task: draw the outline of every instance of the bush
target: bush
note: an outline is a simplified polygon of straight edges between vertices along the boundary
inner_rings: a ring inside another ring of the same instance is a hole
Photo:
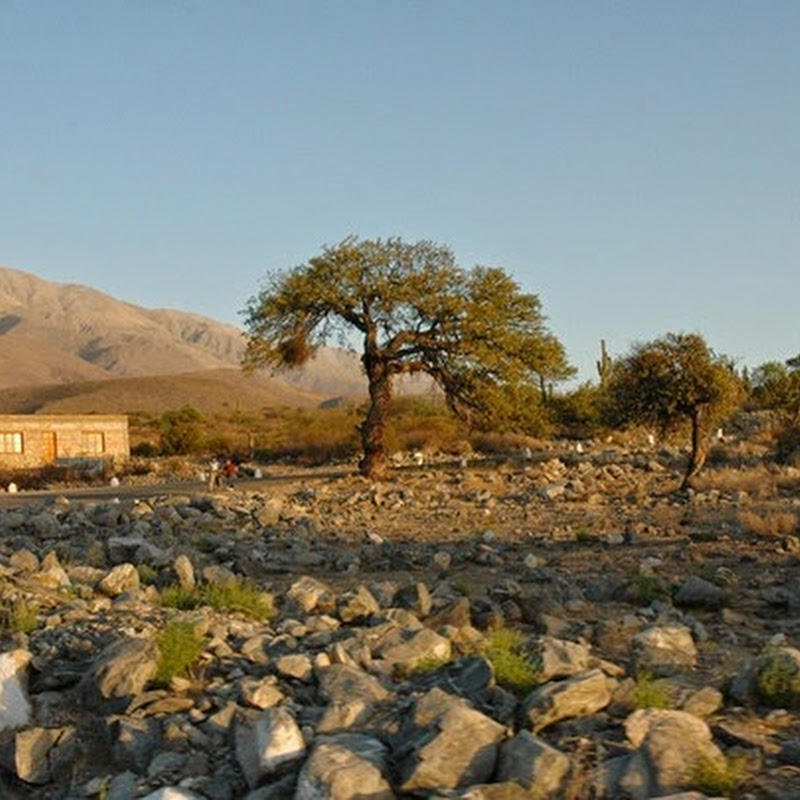
[[[497,684],[520,697],[529,693],[540,684],[540,671],[535,659],[526,649],[526,637],[519,632],[506,628],[498,628],[490,633],[480,648],[480,653],[490,661],[493,667]]]
[[[256,620],[263,621],[271,619],[275,615],[274,600],[270,594],[262,591],[256,586],[248,582],[238,580],[228,583],[209,584],[204,586],[187,587],[175,585],[167,587],[161,592],[160,601],[162,606],[182,610],[192,610],[204,605],[207,605],[218,611],[237,612]]]
[[[641,671],[637,675],[632,697],[634,707],[638,709],[650,708],[661,709],[669,709],[672,705],[671,696],[668,685],[662,680],[654,679],[651,673],[647,671]]]
[[[29,633],[37,629],[39,625],[39,607],[36,603],[23,599],[19,599],[3,608],[0,618],[0,629],[12,633]]]
[[[156,641],[158,652],[157,672],[154,681],[157,685],[166,686],[174,677],[186,677],[191,666],[198,660],[204,649],[204,638],[196,633],[191,623],[180,621],[172,621],[158,635]]]
[[[197,452],[202,438],[202,416],[197,410],[190,406],[185,406],[178,410],[165,412],[161,417],[159,425],[160,437],[160,451],[165,455],[184,455]]]
[[[794,656],[793,652],[780,648],[768,648],[761,657],[757,669],[756,684],[760,698],[766,705],[776,708],[788,708],[795,709],[800,708],[800,660]]]

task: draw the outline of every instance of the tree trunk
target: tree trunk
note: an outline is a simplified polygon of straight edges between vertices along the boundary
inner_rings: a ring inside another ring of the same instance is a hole
[[[379,478],[384,474],[387,464],[385,441],[385,431],[392,391],[392,377],[386,363],[378,357],[365,354],[363,359],[368,380],[369,388],[370,404],[365,418],[359,429],[363,448],[363,457],[359,464],[359,471],[364,477]]]
[[[703,428],[703,407],[699,406],[694,409],[692,416],[692,433],[691,452],[688,466],[680,488],[684,490],[691,488],[692,479],[699,473],[705,462],[708,452],[708,438]]]

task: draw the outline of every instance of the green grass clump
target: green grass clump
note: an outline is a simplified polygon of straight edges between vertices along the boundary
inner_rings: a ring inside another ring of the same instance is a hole
[[[158,576],[158,571],[153,567],[147,564],[140,564],[136,567],[140,583],[145,586],[149,585],[153,585],[156,583]]]
[[[210,584],[203,586],[187,587],[175,585],[167,587],[161,592],[161,606],[183,610],[191,610],[207,605],[218,611],[238,612],[254,620],[267,621],[275,615],[274,601],[271,595],[262,591],[254,584],[244,581],[234,581],[227,583]]]
[[[177,585],[171,585],[162,590],[160,596],[160,602],[163,607],[181,610],[192,610],[202,606],[204,601],[201,590],[197,586],[192,587]]]
[[[635,686],[633,690],[632,697],[634,707],[638,709],[650,708],[661,709],[669,709],[672,705],[671,697],[668,685],[664,681],[655,679],[649,671],[642,671],[637,674]]]
[[[800,708],[800,665],[790,653],[778,648],[770,648],[765,651],[760,660],[757,672],[756,684],[760,698],[768,706],[778,708]]]
[[[186,677],[191,666],[198,660],[204,649],[204,638],[196,633],[193,626],[189,622],[179,621],[172,621],[158,634],[156,641],[158,652],[157,670],[154,681],[157,685],[166,686],[174,677]]]
[[[628,600],[638,605],[648,605],[656,600],[665,600],[669,598],[669,591],[662,581],[657,576],[647,573],[641,572],[637,570],[631,573],[628,578],[626,595]]]
[[[263,621],[271,619],[275,613],[274,602],[271,595],[260,590],[256,585],[243,581],[236,581],[228,583],[212,584],[206,587],[204,593],[207,604],[216,610],[238,612],[256,620]]]
[[[488,635],[479,650],[492,664],[497,684],[518,696],[524,696],[541,684],[539,667],[534,657],[526,649],[526,637],[519,632],[508,628],[498,628]]]
[[[726,758],[722,761],[714,760],[706,756],[701,756],[694,767],[693,783],[698,790],[709,796],[733,797],[737,790],[747,778],[747,760],[743,758]]]
[[[12,603],[11,605],[4,609],[0,618],[0,625],[2,629],[10,633],[29,633],[37,629],[39,625],[39,606],[35,603],[24,599],[20,599]]]

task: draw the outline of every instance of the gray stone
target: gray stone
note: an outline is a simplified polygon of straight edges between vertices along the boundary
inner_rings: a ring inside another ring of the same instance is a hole
[[[501,745],[497,777],[499,781],[515,782],[529,789],[532,796],[538,798],[556,797],[562,793],[570,767],[570,758],[531,732],[523,730],[517,736]]]
[[[523,714],[534,732],[538,732],[558,721],[570,718],[591,715],[607,707],[611,701],[618,682],[607,676],[599,669],[594,669],[561,681],[551,682],[537,689],[526,698],[523,704]]]
[[[682,625],[673,624],[647,628],[636,635],[633,640],[634,659],[637,669],[646,670],[658,676],[671,675],[682,669],[691,669],[697,664],[697,650],[690,629]]]
[[[633,754],[618,787],[637,800],[693,789],[696,785],[698,768],[708,765],[719,770],[724,770],[726,763],[724,755],[713,742],[710,730],[705,722],[694,716],[682,711],[651,709],[641,709],[630,715],[625,721],[625,731],[632,746],[638,750]]]
[[[677,606],[715,610],[722,608],[727,603],[727,593],[723,588],[702,578],[692,575],[687,578],[678,590],[674,597],[674,601]]]
[[[0,654],[0,731],[22,728],[28,725],[31,720],[31,705],[27,690],[26,672],[32,656],[27,650],[18,649]]]
[[[175,559],[172,565],[174,571],[177,578],[178,584],[182,587],[192,589],[196,584],[196,579],[193,565],[189,557],[184,554],[180,554]]]
[[[346,623],[363,622],[380,610],[378,603],[368,589],[361,584],[355,590],[344,592],[339,596],[337,604],[337,612],[340,619]]]
[[[592,658],[588,644],[559,639],[549,636],[543,636],[538,639],[536,648],[538,669],[542,683],[553,679],[569,677],[585,671],[590,667]]]
[[[379,740],[369,735],[345,733],[332,736],[322,736],[317,739],[308,758],[300,771],[294,800],[351,800],[357,796],[373,800],[393,800],[395,795],[387,778],[387,749]]]
[[[0,751],[1,763],[18,778],[28,784],[40,785],[49,783],[63,776],[74,762],[78,751],[78,745],[74,727],[63,727],[59,728],[30,728],[14,733],[11,738],[6,740]]]
[[[235,732],[235,748],[236,758],[248,784],[252,788],[256,787],[262,780],[305,756],[306,748],[302,733],[290,712],[282,708],[272,708],[258,712],[247,710],[241,711],[237,717]]]
[[[489,781],[495,769],[499,744],[506,735],[505,727],[453,697],[455,702],[443,702],[444,710],[428,721],[423,722],[433,709],[428,707],[421,716],[414,714],[419,727],[400,747],[400,751],[407,753],[399,765],[400,787],[404,792],[422,792],[437,789],[454,789]],[[445,699],[438,696],[436,704]]]
[[[130,563],[123,563],[116,566],[101,580],[97,586],[97,591],[109,597],[117,597],[125,592],[138,590],[140,585],[139,575],[135,566]]]
[[[156,675],[158,654],[154,640],[140,637],[129,637],[120,640],[106,648],[98,658],[82,682],[85,696],[90,705],[96,705],[105,701],[113,700],[122,701],[114,704],[123,708],[128,699],[142,693],[147,683]]]

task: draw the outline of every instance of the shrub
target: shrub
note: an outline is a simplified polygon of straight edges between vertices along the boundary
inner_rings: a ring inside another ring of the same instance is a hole
[[[758,664],[756,683],[760,698],[767,706],[779,708],[800,708],[800,663],[792,652],[779,648],[768,648],[763,654]]]
[[[668,685],[664,681],[655,679],[649,671],[641,671],[637,675],[632,697],[634,707],[638,709],[648,708],[667,709],[672,705],[671,697]]]
[[[11,603],[8,607],[4,608],[0,617],[1,624],[2,629],[11,633],[29,633],[37,629],[39,624],[39,606],[35,603],[24,599],[20,599]]]
[[[228,583],[211,584],[206,587],[204,593],[207,604],[216,610],[223,610],[242,613],[255,620],[270,620],[275,614],[274,602],[271,595],[262,591],[255,585],[242,581],[235,581]]]
[[[157,672],[154,681],[157,685],[168,685],[171,679],[177,677],[186,677],[191,666],[195,663],[202,653],[204,648],[204,638],[196,633],[193,627],[190,623],[182,621],[172,621],[158,635],[156,641],[158,652]]]
[[[171,585],[162,590],[160,596],[160,602],[163,607],[181,610],[192,610],[203,605],[203,597],[199,587],[189,587],[177,585]]]
[[[490,661],[493,667],[497,684],[518,696],[524,696],[537,687],[541,683],[539,667],[531,653],[526,650],[526,637],[519,632],[506,628],[499,628],[489,633],[479,651]]]
[[[160,601],[162,606],[182,610],[190,610],[207,605],[218,611],[239,612],[255,620],[264,621],[271,619],[275,612],[273,599],[271,595],[262,591],[256,585],[243,581],[235,581],[228,583],[221,583],[190,587],[174,585],[165,588],[161,593]]]
[[[761,515],[751,510],[745,509],[738,512],[738,521],[743,531],[757,536],[774,537],[786,536],[795,532],[798,525],[798,519],[796,513],[787,511],[769,513]]]
[[[720,761],[704,756],[700,756],[695,764],[693,776],[695,787],[706,795],[711,796],[732,797],[747,776],[747,760],[743,758],[725,758]]]

